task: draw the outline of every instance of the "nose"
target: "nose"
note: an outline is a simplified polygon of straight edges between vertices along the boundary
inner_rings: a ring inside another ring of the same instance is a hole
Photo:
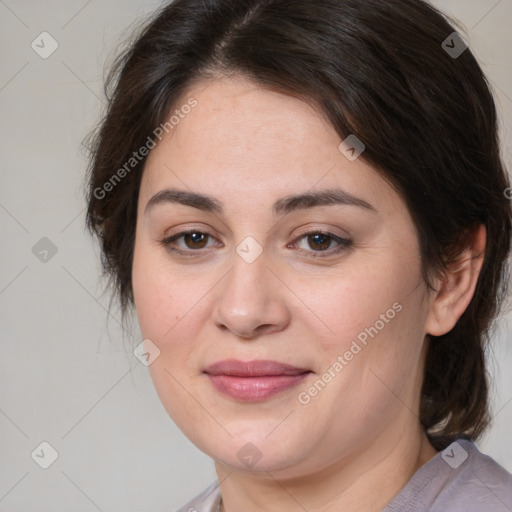
[[[278,332],[286,328],[290,321],[290,312],[286,305],[285,298],[285,291],[282,284],[267,266],[268,262],[264,251],[255,261],[249,263],[235,253],[233,257],[233,266],[231,270],[222,281],[217,300],[212,310],[213,320],[215,324],[219,329],[230,332],[239,338],[248,339],[253,339],[264,334]]]

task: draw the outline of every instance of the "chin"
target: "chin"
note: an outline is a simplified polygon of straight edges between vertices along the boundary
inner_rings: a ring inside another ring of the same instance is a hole
[[[304,440],[293,440],[285,430],[281,435],[274,433],[267,437],[268,433],[262,434],[259,428],[251,429],[245,428],[243,433],[237,434],[235,430],[229,430],[234,437],[225,436],[215,439],[202,439],[194,438],[193,442],[199,449],[215,460],[238,471],[262,472],[283,472],[288,473],[291,468],[299,464],[305,450]]]

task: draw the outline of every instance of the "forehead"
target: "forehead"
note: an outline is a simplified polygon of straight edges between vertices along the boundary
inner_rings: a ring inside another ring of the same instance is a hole
[[[338,149],[341,139],[335,130],[320,112],[311,105],[297,98],[269,89],[243,78],[225,79],[199,83],[190,88],[174,106],[171,113],[181,112],[181,116],[174,116],[178,121],[151,152],[146,163],[141,190],[141,199],[157,192],[161,188],[178,185],[195,192],[215,193],[227,204],[235,196],[252,200],[282,196],[292,193],[303,193],[316,187],[325,188],[343,187],[349,193],[359,194],[362,189],[368,198],[397,201],[396,194],[382,177],[361,158],[350,162]],[[194,109],[180,109],[192,100],[197,103]]]
[[[186,143],[188,148],[194,148],[201,152],[205,148],[216,148],[216,153],[239,160],[241,156],[262,159],[268,155],[268,160],[282,158],[282,151],[286,149],[289,157],[307,151],[316,153],[320,157],[324,156],[325,152],[337,147],[339,138],[335,131],[320,112],[304,101],[286,94],[270,90],[245,78],[226,78],[209,82],[196,84],[178,103],[185,103],[191,96],[197,100],[197,107],[169,134],[171,138],[175,138],[175,144]],[[239,153],[243,148],[244,154]]]

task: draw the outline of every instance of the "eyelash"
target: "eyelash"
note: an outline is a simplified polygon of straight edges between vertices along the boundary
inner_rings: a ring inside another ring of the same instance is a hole
[[[326,231],[320,230],[313,230],[302,233],[293,243],[293,245],[302,240],[310,236],[317,235],[322,235],[339,244],[336,248],[332,249],[318,251],[299,249],[299,252],[304,253],[308,253],[308,257],[317,258],[326,258],[337,254],[349,248],[353,243],[350,239],[343,238]],[[187,235],[196,234],[204,235],[210,238],[215,238],[211,235],[199,230],[187,230],[175,234],[160,241],[160,243],[167,249],[180,256],[189,257],[197,256],[204,249],[193,249],[183,250],[172,246],[172,243]],[[290,243],[287,248],[291,245]]]

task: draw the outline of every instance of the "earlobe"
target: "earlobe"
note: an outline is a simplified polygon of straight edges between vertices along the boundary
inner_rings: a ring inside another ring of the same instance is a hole
[[[486,230],[483,225],[479,225],[466,238],[467,242],[465,247],[456,259],[449,263],[444,272],[443,278],[439,279],[436,291],[432,293],[429,312],[426,324],[426,333],[435,336],[440,336],[447,333],[453,328],[468,306],[473,296],[483,263],[486,244]]]

